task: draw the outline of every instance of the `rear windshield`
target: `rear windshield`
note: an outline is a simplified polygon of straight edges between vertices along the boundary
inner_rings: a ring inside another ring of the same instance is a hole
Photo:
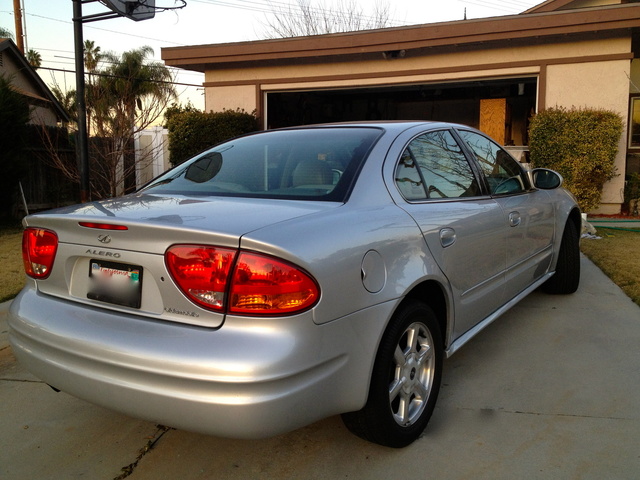
[[[232,140],[208,150],[157,178],[144,188],[145,193],[208,196],[233,196],[338,201],[345,201],[363,161],[383,131],[377,128],[361,127],[326,127],[324,128],[269,131]]]

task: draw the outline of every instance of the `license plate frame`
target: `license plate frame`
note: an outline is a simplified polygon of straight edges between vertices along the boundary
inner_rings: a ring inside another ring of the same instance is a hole
[[[105,303],[123,306],[137,309],[141,308],[142,290],[143,270],[142,266],[109,261],[98,259],[91,259],[89,263],[89,288],[87,292],[87,298]]]

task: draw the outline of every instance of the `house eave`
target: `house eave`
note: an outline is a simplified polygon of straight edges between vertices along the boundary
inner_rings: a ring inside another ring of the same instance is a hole
[[[485,19],[467,20],[316,36],[233,43],[163,48],[162,57],[167,65],[191,70],[200,71],[266,64],[296,64],[301,62],[322,61],[339,58],[346,59],[371,55],[431,48],[469,47],[476,45],[506,46],[515,41],[522,43],[539,43],[545,39],[576,37],[597,33],[611,35],[629,35],[632,30],[640,27],[640,4],[635,4],[618,5],[498,17]]]
[[[54,95],[34,69],[29,63],[12,40],[8,39],[0,39],[0,53],[5,51],[11,54],[20,66],[21,72],[33,81],[42,95],[30,93],[23,89],[17,89],[22,95],[38,101],[48,103],[56,113],[56,116],[64,122],[69,122],[70,118]]]

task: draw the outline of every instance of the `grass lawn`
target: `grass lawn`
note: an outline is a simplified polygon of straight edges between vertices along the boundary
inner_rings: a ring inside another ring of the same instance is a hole
[[[640,305],[640,231],[627,231],[597,227],[597,235],[603,238],[598,240],[582,238],[581,245],[582,252],[592,261],[630,297],[636,304]]]
[[[0,231],[0,303],[15,297],[25,284],[25,276],[22,258],[21,249],[22,229],[18,226],[1,226]]]

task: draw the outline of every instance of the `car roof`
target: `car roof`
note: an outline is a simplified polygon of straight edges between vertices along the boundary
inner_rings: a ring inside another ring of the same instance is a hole
[[[281,128],[276,130],[309,129],[323,128],[344,127],[368,127],[381,128],[388,131],[394,131],[399,132],[411,128],[421,126],[435,128],[472,128],[464,125],[446,122],[436,121],[410,120],[374,120],[372,121],[352,121],[329,123],[302,125]]]

